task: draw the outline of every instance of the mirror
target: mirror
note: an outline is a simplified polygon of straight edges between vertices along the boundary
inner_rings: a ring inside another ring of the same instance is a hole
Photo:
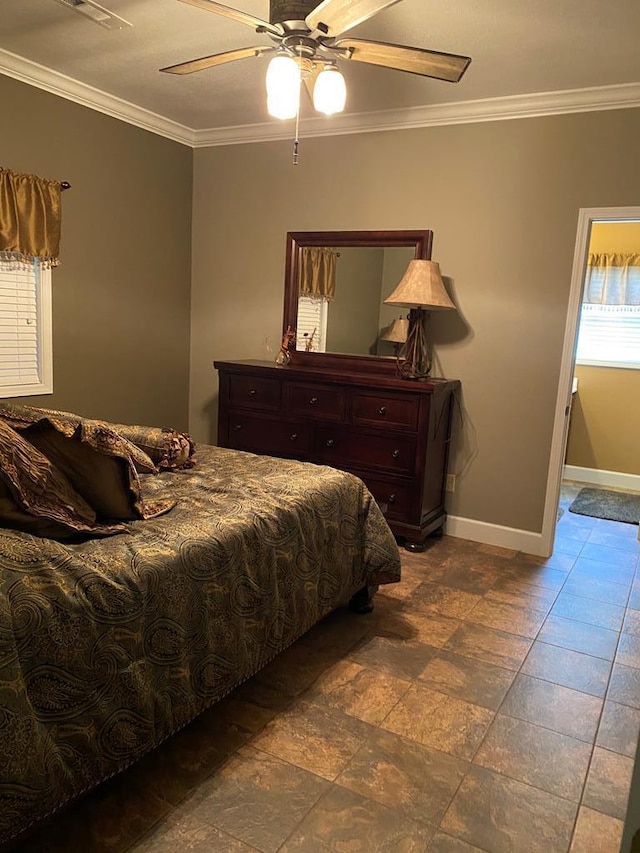
[[[432,232],[427,230],[417,231],[381,231],[288,232],[287,237],[283,334],[289,327],[297,333],[291,351],[292,361],[316,365],[331,363],[334,358],[376,361],[394,361],[395,345],[382,337],[393,321],[407,313],[382,302],[399,283],[409,261],[413,259],[431,259]],[[303,264],[303,252],[309,248],[320,249],[334,258],[335,288],[331,299],[299,297]]]

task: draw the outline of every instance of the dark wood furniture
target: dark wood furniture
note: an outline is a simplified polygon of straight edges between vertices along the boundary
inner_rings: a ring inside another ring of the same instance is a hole
[[[446,517],[444,506],[446,468],[450,437],[453,394],[459,386],[459,381],[435,380],[410,382],[396,377],[394,360],[359,359],[359,372],[350,367],[296,366],[278,367],[267,361],[214,361],[220,377],[218,428],[219,446],[324,464],[352,472],[363,479],[378,502],[395,536],[403,537],[409,550],[423,550],[426,536],[442,527]]]

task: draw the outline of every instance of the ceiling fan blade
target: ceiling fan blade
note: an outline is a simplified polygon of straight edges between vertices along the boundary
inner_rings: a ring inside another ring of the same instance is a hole
[[[217,13],[245,24],[257,30],[263,31],[278,36],[282,36],[284,32],[283,28],[279,25],[275,25],[247,13],[210,0],[181,0],[181,2],[187,3],[196,7]]]
[[[305,21],[310,30],[315,31],[320,24],[324,26],[319,29],[327,35],[335,36],[365,21],[382,10],[391,6],[400,0],[324,0],[308,14]]]
[[[196,59],[160,69],[160,71],[175,74],[181,75],[199,71],[238,60],[252,57],[256,57],[277,51],[276,47],[264,46],[259,47],[248,47]]]
[[[434,51],[413,47],[355,39],[339,39],[331,46],[353,50],[350,59],[451,82],[459,82],[471,61],[470,57]]]

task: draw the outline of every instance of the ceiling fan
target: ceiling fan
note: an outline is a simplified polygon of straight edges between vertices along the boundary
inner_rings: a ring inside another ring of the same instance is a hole
[[[269,37],[276,45],[247,47],[203,57],[163,68],[162,72],[183,75],[242,59],[274,54],[267,72],[268,109],[271,115],[280,118],[292,118],[298,115],[300,81],[304,81],[317,110],[329,115],[344,109],[346,90],[343,76],[337,68],[337,60],[351,60],[381,66],[450,82],[459,82],[471,61],[469,57],[402,45],[342,37],[343,33],[401,0],[323,0],[319,4],[314,0],[270,0],[269,22],[211,0],[180,0],[186,3],[238,21]]]

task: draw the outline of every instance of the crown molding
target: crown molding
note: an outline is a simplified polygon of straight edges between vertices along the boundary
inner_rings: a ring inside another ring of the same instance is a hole
[[[598,87],[517,95],[364,113],[300,120],[300,132],[305,138],[417,128],[545,116],[571,113],[640,107],[640,82]],[[292,139],[293,121],[261,123],[200,130],[195,130],[0,48],[0,73],[84,106],[193,148],[200,148]]]
[[[571,113],[640,107],[640,82],[610,86],[518,95],[365,113],[349,114],[327,118],[319,117],[300,121],[300,134],[307,138],[427,127],[535,117]],[[294,124],[293,120],[276,124],[257,124],[206,130],[194,130],[194,148],[286,139],[291,139]]]
[[[194,141],[194,132],[189,128],[150,111],[38,64],[0,48],[0,73],[27,84],[143,129],[191,147]]]

